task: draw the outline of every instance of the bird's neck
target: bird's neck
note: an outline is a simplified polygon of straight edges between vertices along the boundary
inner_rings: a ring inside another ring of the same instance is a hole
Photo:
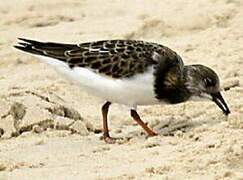
[[[188,89],[186,88],[185,81],[186,83],[187,70],[185,67],[182,72],[180,80],[178,80],[174,83],[168,83],[168,79],[172,79],[175,77],[169,77],[174,75],[165,69],[162,71],[157,71],[156,74],[154,82],[154,91],[156,95],[156,98],[160,100],[161,101],[166,101],[167,103],[174,104],[183,102],[187,101],[190,97],[190,93]]]

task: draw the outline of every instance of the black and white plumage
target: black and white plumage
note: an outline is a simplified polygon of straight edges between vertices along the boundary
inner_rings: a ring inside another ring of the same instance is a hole
[[[208,67],[201,65],[196,65],[184,66],[182,59],[177,53],[165,46],[159,44],[132,40],[111,40],[77,44],[45,43],[27,39],[20,38],[19,45],[14,47],[40,57],[44,61],[52,66],[65,77],[78,85],[88,92],[107,101],[102,108],[104,128],[104,137],[109,138],[107,119],[108,108],[111,103],[118,103],[127,105],[131,107],[131,115],[147,132],[151,136],[156,134],[144,124],[139,117],[136,111],[137,105],[149,105],[162,103],[167,104],[174,104],[184,102],[191,99],[201,98],[213,100],[222,110],[225,114],[229,114],[230,112],[219,91],[219,79],[216,73]]]

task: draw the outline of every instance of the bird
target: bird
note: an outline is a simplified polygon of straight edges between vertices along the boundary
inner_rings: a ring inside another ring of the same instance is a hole
[[[176,104],[188,101],[208,100],[214,102],[223,112],[226,115],[230,114],[230,110],[221,94],[219,78],[215,71],[208,67],[200,64],[184,65],[182,58],[173,50],[161,44],[139,40],[102,40],[77,44],[72,44],[52,42],[45,42],[22,38],[18,38],[18,44],[14,46],[17,49],[31,54],[38,57],[44,62],[50,65],[65,78],[80,87],[85,91],[106,101],[101,108],[103,125],[103,134],[102,138],[107,142],[113,142],[116,140],[110,136],[108,125],[108,114],[109,108],[112,103],[116,103],[125,105],[129,107],[131,116],[147,133],[148,137],[158,135],[142,121],[137,111],[137,106],[144,105],[167,104]]]

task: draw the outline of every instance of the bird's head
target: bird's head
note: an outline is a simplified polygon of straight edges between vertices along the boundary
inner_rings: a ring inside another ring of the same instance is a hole
[[[211,69],[205,66],[201,65],[192,65],[188,66],[185,66],[185,76],[186,80],[185,85],[186,87],[189,91],[191,95],[190,99],[193,100],[202,100],[204,99],[211,100],[216,103],[223,112],[227,115],[231,112],[230,111],[220,92],[220,85],[218,75]]]

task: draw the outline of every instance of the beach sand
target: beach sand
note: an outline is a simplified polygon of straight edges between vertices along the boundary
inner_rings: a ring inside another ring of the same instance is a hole
[[[29,0],[0,0],[0,7],[0,116],[0,180],[18,179],[25,180],[80,179],[105,180],[149,179],[176,180],[180,179],[207,180],[243,180],[243,43],[243,0],[200,0],[196,1],[168,0],[161,1],[157,0],[125,0],[121,1],[107,0],[62,0],[41,1]],[[213,102],[190,102],[174,105],[141,106],[137,109],[143,120],[160,135],[147,139],[143,130],[131,119],[128,107],[115,104],[111,106],[109,117],[110,132],[113,137],[122,137],[123,139],[115,144],[107,144],[100,140],[102,125],[100,108],[104,101],[88,94],[65,80],[50,67],[32,56],[13,49],[18,37],[24,37],[44,41],[50,41],[68,43],[78,43],[108,39],[132,39],[150,41],[160,43],[169,47],[180,54],[185,64],[202,64],[210,67],[218,73],[221,81],[222,93],[232,112],[227,118]]]

